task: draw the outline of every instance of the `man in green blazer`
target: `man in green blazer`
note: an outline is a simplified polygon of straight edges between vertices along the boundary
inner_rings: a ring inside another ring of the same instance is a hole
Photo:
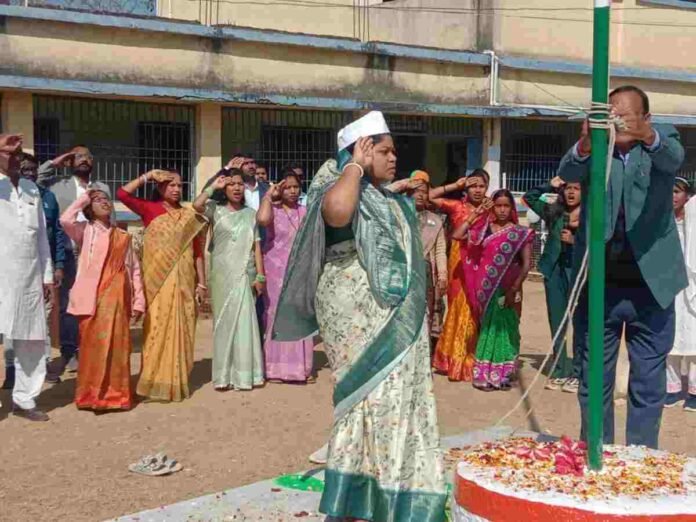
[[[624,86],[612,91],[609,98],[613,114],[624,120],[625,128],[617,133],[605,206],[606,278],[605,313],[604,435],[605,444],[614,442],[613,392],[619,344],[624,328],[631,363],[626,438],[627,443],[657,448],[663,406],[666,395],[666,358],[673,345],[675,321],[674,298],[688,284],[672,207],[672,193],[675,176],[685,156],[677,130],[671,125],[652,125],[648,96],[635,86]],[[585,438],[588,416],[587,405],[588,399],[587,298],[584,294],[575,318],[575,349],[581,352],[581,382],[579,395],[582,417],[582,437]],[[586,122],[580,140],[564,157],[559,168],[559,175],[563,180],[587,182],[591,147]],[[574,266],[577,271],[586,248],[586,228],[587,214],[584,203],[580,227],[577,235]]]

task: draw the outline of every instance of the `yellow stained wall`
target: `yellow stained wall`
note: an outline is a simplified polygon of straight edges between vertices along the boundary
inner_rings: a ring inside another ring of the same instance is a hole
[[[3,39],[9,51],[3,58],[3,67],[17,75],[193,88],[203,88],[252,93],[261,97],[265,94],[356,99],[389,102],[476,104],[487,97],[488,79],[484,67],[385,57],[377,64],[371,64],[369,55],[294,47],[223,40],[216,49],[213,41],[189,36],[150,33],[142,31],[25,20],[8,18]]]
[[[358,8],[354,7],[354,0],[323,0],[319,2],[305,2],[301,5],[282,3],[270,6],[269,2],[261,1],[257,4],[227,2],[215,0],[165,0],[158,2],[160,16],[185,20],[192,20],[211,25],[228,25],[332,36],[365,40],[462,50],[475,48],[477,35],[476,0],[397,0],[385,3],[380,0],[357,0]]]
[[[490,3],[501,10],[486,16],[493,17],[495,49],[502,54],[586,61],[592,61],[593,2],[587,0],[524,0],[523,5],[527,10],[521,9],[521,0],[495,0]],[[634,67],[696,70],[696,62],[693,58],[693,51],[696,46],[696,9],[689,9],[656,5],[635,0],[612,1],[611,61],[615,64]]]
[[[579,107],[589,107],[591,95],[591,80],[590,76],[530,71],[505,70],[500,77],[499,102],[503,104],[525,104],[555,106],[564,105]],[[694,84],[613,77],[610,82],[612,88],[628,83],[636,85],[644,89],[650,98],[652,114],[696,115],[696,100]]]

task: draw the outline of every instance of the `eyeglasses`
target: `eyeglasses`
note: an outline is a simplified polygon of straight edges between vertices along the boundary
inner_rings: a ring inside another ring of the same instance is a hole
[[[85,159],[88,160],[92,160],[93,158],[94,157],[90,154],[86,153],[79,153],[75,154],[75,160]]]

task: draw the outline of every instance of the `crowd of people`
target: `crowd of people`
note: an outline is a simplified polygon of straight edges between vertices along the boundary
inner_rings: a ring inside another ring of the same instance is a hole
[[[480,168],[451,184],[433,188],[428,172],[416,171],[407,179],[395,181],[397,151],[382,113],[372,112],[339,131],[337,156],[320,167],[305,195],[303,167],[290,163],[273,185],[251,154],[238,154],[210,179],[191,206],[182,205],[182,177],[172,170],[151,170],[119,188],[115,197],[141,218],[144,228],[143,252],[138,252],[129,233],[117,225],[110,188],[91,178],[94,158],[82,144],[42,166],[22,149],[21,135],[0,135],[0,249],[4,268],[0,285],[0,332],[4,337],[7,388],[12,388],[13,413],[34,421],[49,420],[35,403],[45,380],[55,383],[77,358],[76,407],[98,411],[131,409],[136,395],[150,401],[181,401],[189,396],[198,310],[209,297],[213,314],[212,383],[216,391],[249,390],[270,383],[314,383],[313,356],[316,342],[322,342],[331,367],[336,417],[330,441],[322,512],[370,520],[381,510],[418,509],[422,520],[437,520],[446,495],[430,369],[487,392],[511,389],[517,377],[523,285],[532,267],[533,230],[519,223],[517,200],[506,188],[489,192],[490,175]],[[611,93],[612,111],[628,125],[618,134],[607,198],[607,264],[605,404],[605,442],[613,442],[613,390],[619,341],[624,328],[631,361],[627,441],[656,447],[662,408],[684,403],[685,410],[696,411],[696,204],[690,181],[675,176],[684,154],[674,127],[651,126],[647,95],[631,85]],[[562,162],[556,177],[524,194],[523,202],[544,221],[549,234],[538,267],[544,279],[549,325],[553,334],[560,328],[586,244],[585,191],[591,146],[586,129]],[[573,340],[561,331],[554,345],[546,389],[579,393],[584,432],[587,400],[587,297],[583,292],[573,325]],[[131,325],[142,317],[144,336],[140,374],[134,391],[130,385]],[[60,357],[50,362],[49,318],[55,305],[60,316]],[[152,183],[150,198],[137,197]],[[685,394],[682,389],[682,373],[689,379]]]

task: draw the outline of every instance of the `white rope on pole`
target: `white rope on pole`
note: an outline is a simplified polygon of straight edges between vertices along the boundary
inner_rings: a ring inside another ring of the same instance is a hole
[[[497,427],[501,424],[520,408],[530,394],[542,374],[543,370],[553,354],[553,348],[558,340],[561,333],[568,325],[570,318],[574,316],[581,292],[587,280],[588,272],[589,249],[585,250],[579,271],[569,297],[569,301],[560,324],[553,336],[550,349],[545,356],[530,384],[518,401],[509,411],[493,425]],[[593,102],[588,114],[597,118],[589,118],[590,129],[607,129],[609,134],[609,140],[605,171],[605,183],[608,187],[611,172],[611,166],[615,144],[616,130],[622,130],[626,127],[622,119],[611,114],[611,105]],[[548,372],[553,372],[558,363],[562,352],[559,350]],[[534,411],[534,407],[530,407],[524,418],[525,421]]]

